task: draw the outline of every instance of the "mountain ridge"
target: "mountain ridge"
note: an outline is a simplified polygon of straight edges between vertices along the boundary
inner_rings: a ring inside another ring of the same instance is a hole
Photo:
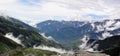
[[[13,33],[13,35],[16,39],[19,35],[23,35],[21,36],[17,39],[21,40],[22,44],[23,44],[27,47],[33,47],[34,45],[38,46],[37,45],[45,44],[46,45],[55,47],[55,45],[52,44],[56,44],[56,48],[57,47],[59,47],[59,44],[54,42],[55,41],[45,39],[43,36],[38,33],[38,31],[35,31],[36,29],[22,22],[11,17],[7,17],[7,20],[6,17],[2,16],[0,16],[0,33],[4,36],[8,33]]]
[[[88,22],[84,21],[86,22],[82,21],[63,21],[49,20],[42,22],[41,22],[37,24],[37,27],[40,31],[41,32],[46,34],[44,35],[51,36],[56,40],[63,44],[64,45],[70,44],[71,42],[69,41],[74,41],[76,38],[76,40],[81,38],[85,36],[86,35],[88,35],[90,38],[95,39],[104,39],[105,37],[109,37],[115,35],[119,35],[120,33],[120,26],[119,28],[120,23],[120,19],[105,19],[107,20],[99,21],[95,21],[91,22],[87,21]]]

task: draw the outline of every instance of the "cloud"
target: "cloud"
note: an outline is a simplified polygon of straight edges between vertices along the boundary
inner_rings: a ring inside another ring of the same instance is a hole
[[[57,43],[59,43],[59,42],[55,40],[52,36],[46,36],[45,33],[38,33],[48,40],[51,40]]]
[[[19,38],[23,36],[23,35],[20,34],[18,37],[14,37],[13,34],[14,33],[6,33],[5,37],[10,39],[16,42],[17,43],[22,45],[23,46],[24,46]]]
[[[43,46],[36,46],[38,47],[34,46],[33,48],[35,49],[39,49],[52,51],[60,53],[66,53],[66,51],[62,49],[58,48],[50,47],[42,45]]]
[[[93,1],[89,0],[6,0],[2,1],[0,1],[0,12],[3,13],[7,14],[11,16],[19,19],[26,22],[30,21],[35,22],[39,22],[51,19],[56,20],[79,20],[84,19],[91,20],[91,18],[93,19],[97,16],[100,16],[97,18],[100,19],[98,18],[103,19],[101,18],[106,19],[106,18],[109,19],[120,18],[120,3],[119,5],[120,1],[118,0],[91,0]],[[94,17],[95,16],[90,16],[90,14],[95,15],[97,15]],[[85,17],[83,16],[88,16],[89,14],[89,17]],[[58,19],[58,17],[60,18],[61,16],[61,19]]]

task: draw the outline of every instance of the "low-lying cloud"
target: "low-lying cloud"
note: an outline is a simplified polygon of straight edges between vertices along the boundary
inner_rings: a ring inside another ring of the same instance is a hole
[[[18,37],[14,37],[13,34],[14,33],[6,33],[5,37],[10,39],[19,44],[23,45],[20,39],[18,39],[24,35],[19,35]]]
[[[52,51],[60,53],[66,53],[66,51],[62,49],[58,48],[51,47],[45,46],[36,46],[38,47],[34,46],[33,48],[35,49],[39,49]]]

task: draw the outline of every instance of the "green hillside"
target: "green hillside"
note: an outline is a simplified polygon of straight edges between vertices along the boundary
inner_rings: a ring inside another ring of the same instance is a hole
[[[26,27],[28,26],[24,27],[26,26],[22,24],[25,24],[21,22],[21,24],[15,22],[11,22],[10,19],[11,19],[9,16],[9,19],[4,18],[6,17],[0,16],[0,33],[4,35],[6,35],[4,34],[11,32],[9,33],[13,33],[14,36],[17,37],[20,35],[24,35],[23,36],[19,38],[22,42],[22,44],[23,44],[27,47],[33,47],[34,45],[38,46],[39,45],[43,45],[55,47],[60,47],[60,45],[59,44],[54,42],[55,41],[49,40],[47,39],[42,36],[37,32],[35,30],[29,29]]]
[[[42,45],[54,47],[59,48],[61,48],[61,45],[57,43],[52,40],[49,40],[45,38],[36,31],[37,29],[34,28],[20,21],[12,18],[12,20],[16,20],[15,21],[11,21],[11,17],[7,17],[9,18],[7,20],[4,16],[0,16],[0,56],[23,56],[30,55],[28,56],[32,55],[36,56],[34,55],[41,56],[45,55],[49,56],[52,55],[57,54],[56,52],[46,51],[48,50],[33,49],[32,47],[36,45],[37,46]],[[14,36],[20,40],[21,40],[21,41],[24,46],[21,45],[15,42],[14,41],[14,40],[9,39],[6,37],[4,36],[8,33],[13,33],[13,37]],[[23,35],[22,36],[18,38],[19,35]]]

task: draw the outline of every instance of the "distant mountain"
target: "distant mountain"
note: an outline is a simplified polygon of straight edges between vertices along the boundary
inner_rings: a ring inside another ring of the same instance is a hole
[[[104,38],[116,35],[120,35],[120,19],[115,19],[111,20],[107,19],[108,20],[96,21],[91,21],[93,22],[85,21],[60,21],[50,20],[42,22],[37,24],[37,28],[40,29],[41,32],[46,34],[47,36],[51,36],[56,40],[58,41],[65,46],[70,46],[78,42],[79,44],[80,42],[79,40],[85,36],[89,36],[91,40],[92,39],[106,39]]]
[[[8,16],[0,16],[0,35],[7,38],[12,40],[16,42],[16,43],[25,47],[31,47],[43,45],[45,46],[54,47],[60,48],[62,46],[60,44],[55,42],[52,40],[47,39],[38,33],[39,30],[32,27],[20,21]]]

